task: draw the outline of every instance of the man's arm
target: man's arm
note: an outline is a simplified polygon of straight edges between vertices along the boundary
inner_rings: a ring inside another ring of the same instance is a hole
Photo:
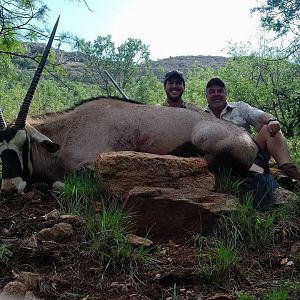
[[[253,107],[248,104],[244,102],[240,101],[239,104],[239,108],[242,113],[242,114],[253,127],[259,132],[265,124],[266,125],[268,126],[268,130],[271,136],[274,136],[280,129],[280,125],[277,119],[271,114],[265,112],[257,108]]]
[[[280,129],[280,125],[278,120],[272,115],[268,113],[264,112],[259,116],[259,122],[261,125],[259,129],[259,130],[264,126],[262,125],[267,125],[268,129],[269,132],[271,136],[275,136],[279,131]]]
[[[277,120],[274,116],[268,113],[264,112],[263,111],[260,115],[258,120],[259,120],[260,127],[259,130],[263,127],[263,125],[269,124],[267,123],[271,120]]]

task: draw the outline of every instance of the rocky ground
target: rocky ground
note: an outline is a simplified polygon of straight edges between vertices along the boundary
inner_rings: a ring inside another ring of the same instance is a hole
[[[9,294],[12,288],[20,295],[26,295],[26,299],[211,299],[300,299],[300,245],[299,228],[286,227],[280,234],[280,242],[264,251],[258,249],[241,252],[239,262],[229,271],[221,271],[213,276],[209,276],[199,263],[199,258],[209,254],[210,246],[210,239],[207,240],[206,246],[200,245],[193,235],[180,240],[173,239],[159,240],[151,239],[154,243],[149,252],[152,262],[148,260],[145,264],[129,265],[108,265],[100,254],[92,251],[89,237],[82,219],[74,216],[62,216],[54,209],[59,209],[58,199],[50,193],[35,190],[20,197],[1,198],[0,213],[0,243],[2,253],[0,253],[0,288]],[[54,226],[58,226],[58,233],[46,232]],[[281,298],[273,293],[282,291]],[[246,295],[251,295],[256,298],[246,298]],[[9,254],[2,249],[9,249]],[[289,296],[285,297],[284,290]]]

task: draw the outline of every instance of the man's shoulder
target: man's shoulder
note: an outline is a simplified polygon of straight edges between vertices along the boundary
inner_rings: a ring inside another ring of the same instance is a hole
[[[236,102],[228,102],[228,107],[230,107],[234,109],[241,110],[250,109],[253,107],[251,106],[247,103],[243,101],[238,101]]]
[[[227,106],[233,108],[235,108],[239,106],[242,101],[237,101],[239,102],[227,102]]]

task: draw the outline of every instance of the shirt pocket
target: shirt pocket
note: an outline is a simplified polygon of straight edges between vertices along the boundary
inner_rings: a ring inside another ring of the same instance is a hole
[[[241,126],[245,128],[248,128],[248,125],[246,119],[242,116],[238,114],[234,113],[230,114],[232,115],[227,116],[227,118],[226,119],[231,122],[239,126]]]

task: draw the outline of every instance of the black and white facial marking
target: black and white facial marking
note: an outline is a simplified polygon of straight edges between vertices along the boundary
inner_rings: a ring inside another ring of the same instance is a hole
[[[19,194],[23,191],[26,185],[26,181],[28,181],[31,175],[33,170],[32,163],[30,156],[30,140],[27,134],[26,129],[20,129],[18,130],[13,127],[8,127],[0,132],[0,155],[2,163],[2,177],[1,190],[7,191],[16,190]]]
[[[58,144],[54,143],[46,136],[30,125],[26,125],[25,129],[17,129],[14,127],[10,127],[0,131],[0,155],[2,162],[2,178],[1,191],[9,192],[11,190],[16,190],[19,194],[23,191],[26,185],[31,178],[34,170],[33,164],[33,160],[31,156],[31,143],[38,143],[50,153],[54,153],[58,151],[60,147]]]

